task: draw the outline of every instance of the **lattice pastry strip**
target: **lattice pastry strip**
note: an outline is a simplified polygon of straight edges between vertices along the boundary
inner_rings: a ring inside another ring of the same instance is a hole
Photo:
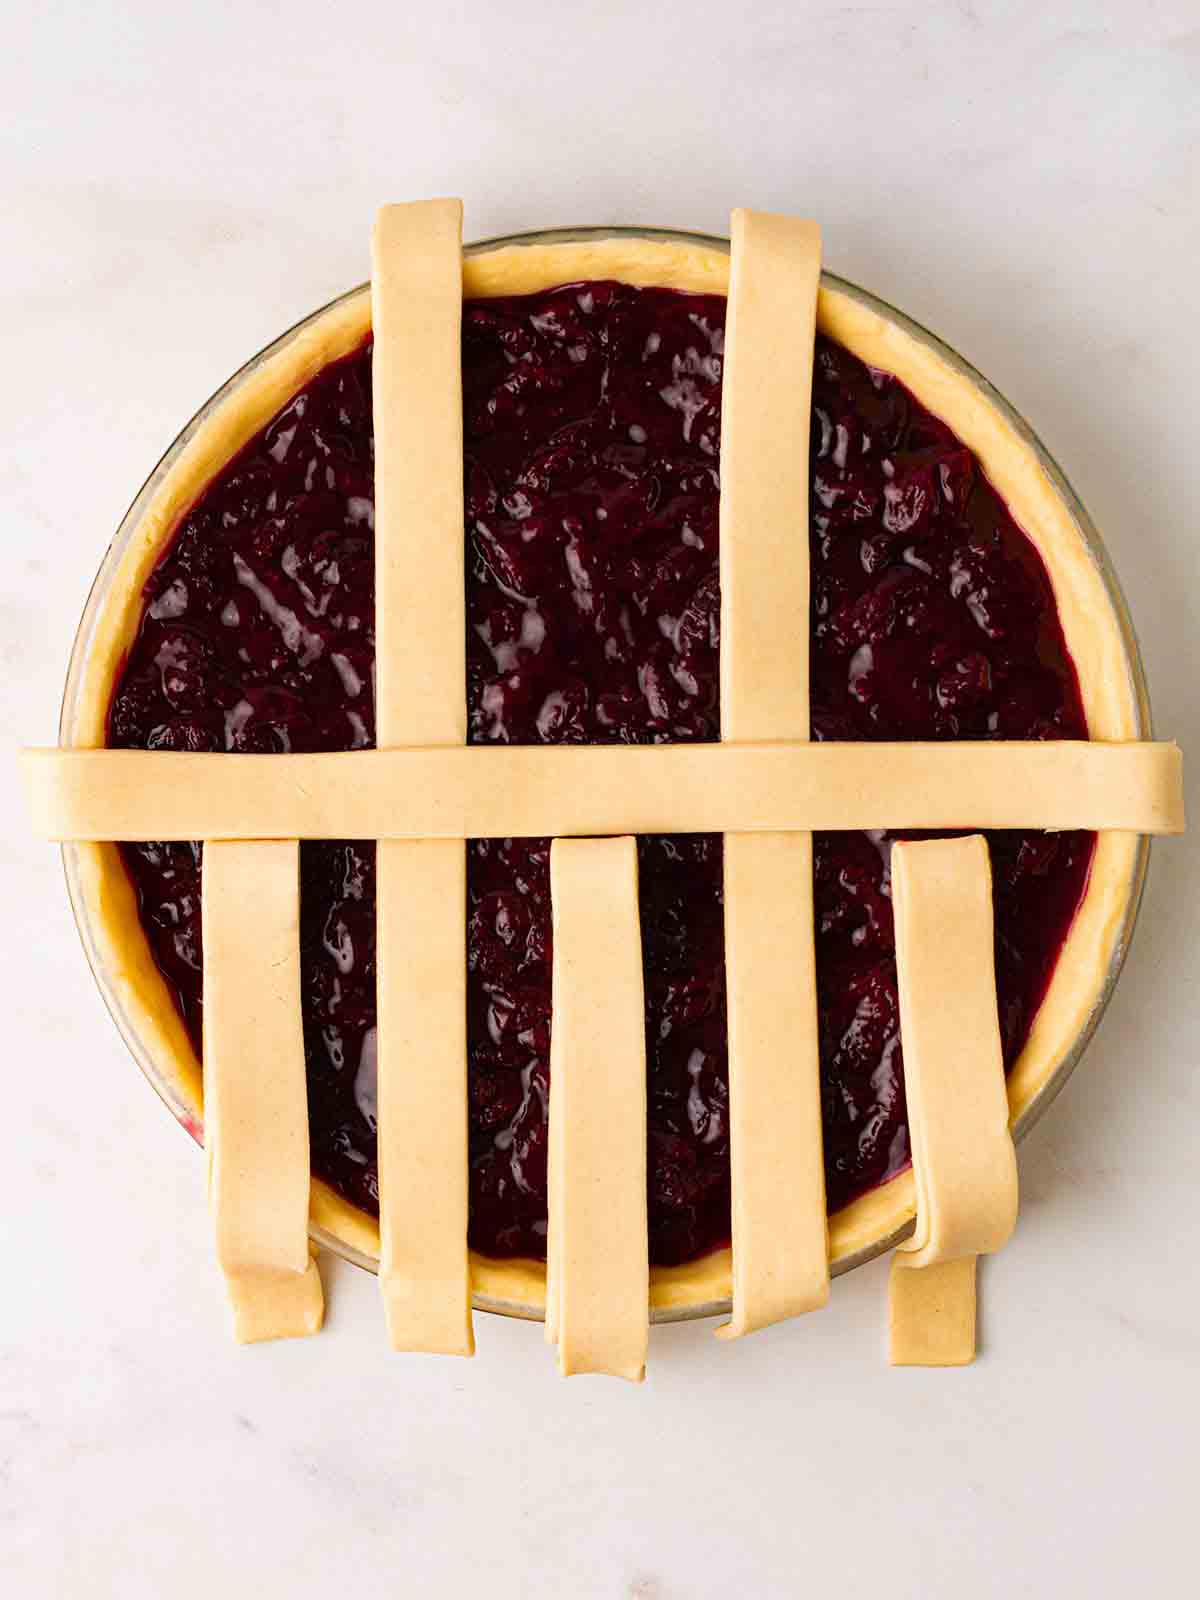
[[[496,746],[263,755],[124,750],[26,750],[22,762],[34,826],[52,840],[138,840],[148,838],[432,838],[578,836],[682,832],[781,832],[887,828],[1088,829],[1167,835],[1184,831],[1181,753],[1174,743],[1073,741],[706,744],[642,746]]]
[[[636,841],[630,837],[599,840],[555,840],[550,851],[553,935],[546,1339],[557,1344],[559,1369],[565,1375],[594,1371],[639,1381],[644,1377],[649,1321],[646,1047]]]
[[[905,1084],[917,1202],[915,1233],[895,1254],[891,1270],[890,1358],[894,1365],[957,1365],[972,1361],[975,1351],[975,1257],[1002,1248],[1016,1223],[1018,1190],[997,1009],[991,867],[985,838],[977,835],[957,839],[896,843],[890,857]]]
[[[645,1061],[635,840],[565,836],[718,831],[725,833],[733,1198],[735,1334],[820,1303],[828,1291],[812,949],[811,831],[862,828],[1076,828],[1158,833],[1183,831],[1182,769],[1175,745],[1143,743],[808,744],[807,448],[819,238],[811,223],[735,212],[722,460],[722,745],[466,749],[460,335],[463,282],[460,202],[440,201],[382,211],[376,234],[377,750],[267,757],[104,750],[26,752],[23,764],[36,828],[54,840],[204,839],[205,1105],[219,1251],[244,1339],[316,1331],[324,1309],[306,1238],[309,1168],[299,990],[297,839],[377,839],[382,1286],[395,1345],[469,1351],[465,993],[465,838],[553,835],[554,960],[548,1324],[565,1370],[643,1371],[647,1320]],[[898,845],[893,853],[902,1018],[920,1210],[912,1254],[893,1265],[893,1359],[961,1357],[967,1312],[974,1323],[974,1254],[1004,1242],[1016,1199],[996,1025],[987,847],[979,839]],[[945,998],[957,985],[966,1053],[951,1048]],[[914,1343],[910,1307],[919,1302],[927,1316]]]
[[[808,452],[817,295],[820,277],[820,233],[812,222],[740,210],[733,212],[722,412],[720,519],[722,739],[747,743],[809,737],[809,648],[802,620],[809,615]],[[810,832],[729,833],[724,840],[725,965],[727,977],[733,1317],[718,1333],[734,1337],[825,1304],[830,1289],[820,1101]]]
[[[889,1360],[893,1366],[958,1366],[971,1364],[976,1352],[977,1292],[977,1258],[972,1255],[916,1269],[907,1264],[900,1252],[895,1253],[891,1266],[888,1293]]]
[[[462,204],[456,199],[383,207],[374,231],[372,292],[375,467],[375,705],[377,746],[463,746],[466,737],[465,566],[462,514],[461,252]],[[468,1164],[465,843],[460,839],[379,840],[376,884],[378,1140],[381,1251],[380,1280],[392,1348],[474,1354],[468,1248]]]
[[[296,841],[204,843],[201,889],[203,926],[205,1142],[209,1160],[209,1188],[218,1257],[233,1307],[236,1337],[243,1342],[316,1333],[323,1323],[323,1288],[308,1243],[310,1175],[305,1060],[301,1016],[299,937],[299,855]]]

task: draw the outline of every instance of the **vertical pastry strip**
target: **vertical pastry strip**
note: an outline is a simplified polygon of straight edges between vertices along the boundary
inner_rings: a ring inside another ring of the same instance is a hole
[[[553,947],[549,1152],[549,1221],[546,1337],[558,1345],[558,1366],[563,1375],[596,1371],[639,1381],[644,1377],[649,1317],[645,1020],[635,839],[554,840],[551,852]]]
[[[956,1366],[972,1360],[975,1352],[975,1256],[1001,1248],[1011,1234],[1017,1214],[1017,1170],[1011,1135],[996,998],[991,867],[985,838],[971,837],[895,844],[891,858],[897,969],[907,1104],[917,1201],[915,1233],[893,1258],[890,1291],[891,1363]]]
[[[462,506],[461,201],[441,200],[382,208],[373,235],[376,637],[375,700],[378,747],[460,745],[466,739],[464,534]],[[468,1149],[465,963],[466,937],[465,843],[460,840],[390,841],[377,845],[378,1143],[381,1248],[380,1279],[391,1345],[397,1349],[473,1354],[468,1249]]]
[[[739,210],[732,217],[732,253],[722,400],[720,524],[722,739],[744,743],[809,738],[809,656],[808,453],[821,235],[813,222]],[[724,852],[732,1207],[733,1303],[731,1321],[717,1331],[728,1339],[823,1305],[828,1297],[828,1253],[820,1106],[810,833],[725,835]]]
[[[323,1288],[308,1243],[310,1173],[305,1061],[300,1004],[299,909],[299,849],[297,841],[206,842],[202,870],[204,1133],[209,1163],[209,1189],[218,1257],[233,1307],[236,1337],[243,1342],[316,1333],[323,1321]]]
[[[468,1149],[465,945],[466,853],[462,841],[380,841],[377,847],[377,1098],[381,1240],[380,1277],[390,1342],[394,1349],[465,1355],[474,1353],[468,1249]]]

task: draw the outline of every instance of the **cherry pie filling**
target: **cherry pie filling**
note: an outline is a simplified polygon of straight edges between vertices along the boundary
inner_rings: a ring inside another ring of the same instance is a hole
[[[468,735],[472,743],[646,743],[719,738],[718,497],[724,298],[595,282],[463,306]],[[895,379],[817,336],[811,436],[811,617],[796,617],[797,641],[810,640],[812,737],[829,740],[1086,738],[1084,712],[1044,566],[967,449]],[[373,455],[370,342],[322,371],[217,476],[184,518],[146,584],[142,622],[111,699],[108,743],[119,747],[270,752],[352,749],[373,743]],[[730,1201],[720,837],[680,836],[639,839],[648,1057],[650,1260],[683,1263],[728,1242]],[[468,841],[468,973],[472,1247],[491,1256],[544,1256],[551,957],[548,839]],[[902,1170],[909,1160],[888,869],[890,833],[819,833],[815,840],[815,910],[825,1162],[831,1213]],[[302,970],[312,1169],[351,1202],[376,1213],[374,845],[333,841],[302,845]],[[989,836],[995,881],[997,981],[1006,1064],[1018,1057],[1085,888],[1094,835],[1001,832]],[[201,1046],[200,845],[151,841],[122,847],[146,938],[197,1050]]]

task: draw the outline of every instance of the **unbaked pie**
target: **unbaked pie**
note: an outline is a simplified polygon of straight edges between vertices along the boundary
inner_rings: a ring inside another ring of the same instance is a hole
[[[318,314],[231,387],[155,482],[99,600],[63,742],[94,753],[29,759],[38,822],[72,845],[83,912],[105,980],[198,1139],[207,1084],[218,1249],[245,1339],[319,1327],[322,1295],[303,1226],[368,1261],[382,1257],[389,1326],[396,1346],[469,1351],[471,1302],[546,1317],[564,1369],[641,1374],[647,1316],[732,1309],[734,1334],[822,1304],[830,1270],[873,1254],[918,1216],[892,1276],[893,1360],[958,1362],[973,1352],[974,1257],[1005,1242],[1017,1204],[1010,1126],[1046,1095],[1102,1001],[1129,926],[1143,835],[1182,826],[1177,751],[1146,743],[1130,642],[1094,553],[1031,442],[965,369],[900,319],[821,274],[815,227],[735,212],[732,262],[717,242],[633,235],[508,245],[461,256],[456,202],[386,208],[376,232],[375,316],[366,290]]]

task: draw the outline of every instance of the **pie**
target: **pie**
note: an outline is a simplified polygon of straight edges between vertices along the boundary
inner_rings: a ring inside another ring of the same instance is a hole
[[[81,634],[62,743],[87,749],[279,757],[370,748],[388,704],[386,746],[710,745],[775,739],[837,744],[1141,741],[1148,731],[1131,637],[1073,505],[1028,434],[973,373],[901,316],[826,274],[816,299],[808,429],[782,405],[792,340],[775,303],[743,305],[742,525],[755,527],[765,427],[807,449],[808,604],[780,565],[723,569],[745,583],[742,697],[722,661],[722,470],[735,445],[722,435],[729,257],[720,240],[593,234],[468,250],[461,269],[463,604],[422,611],[420,594],[449,595],[431,546],[392,577],[417,634],[393,642],[422,691],[384,692],[376,680],[372,296],[356,290],[288,334],[225,388],[147,486]],[[894,1243],[917,1211],[900,1017],[938,1009],[897,973],[892,846],[946,834],[875,826],[868,831],[647,833],[604,846],[530,835],[466,840],[465,1036],[444,1036],[447,1057],[466,1046],[470,1284],[477,1305],[535,1317],[546,1311],[547,1227],[550,1144],[552,1016],[589,1005],[588,952],[601,950],[617,1048],[592,1012],[569,1035],[594,1044],[596,1077],[625,1085],[608,1110],[631,1150],[644,1130],[645,1237],[652,1314],[695,1316],[727,1306],[735,1283],[731,1247],[764,1248],[732,1198],[730,1026],[760,1027],[733,973],[766,970],[780,928],[779,1003],[791,1004],[797,949],[815,965],[814,1182],[834,1273]],[[980,1125],[1007,1143],[1053,1094],[1103,1006],[1132,923],[1146,851],[1138,832],[1112,824],[1099,830],[998,827],[962,858],[990,889],[973,926],[995,952],[996,1069]],[[301,837],[298,943],[314,1237],[367,1264],[381,1255],[375,842]],[[83,838],[72,846],[78,898],[98,974],[176,1114],[203,1140],[201,845]],[[423,856],[388,844],[390,871],[429,870],[430,920],[395,935],[409,966],[440,938],[436,886],[460,882],[454,840]],[[295,868],[295,856],[235,845],[220,857],[232,903]],[[794,639],[809,700],[761,688],[775,668],[753,658],[761,633]],[[558,1119],[569,1152],[550,1159],[559,1175],[609,1160],[584,1107]],[[905,893],[905,927],[950,914],[918,873]],[[939,1147],[936,1040],[920,1072],[931,1100],[912,1133]],[[390,1170],[426,1173],[430,1150],[393,1132]],[[812,910],[791,927],[791,879],[811,854]],[[465,705],[438,691],[447,650],[465,659]],[[973,1002],[973,962],[959,976],[950,962],[928,975]],[[571,1314],[552,1254],[551,1323]],[[752,414],[752,326],[767,422]],[[425,501],[403,504],[400,474],[389,515],[421,519]],[[811,1114],[784,1086],[785,1125]],[[747,884],[736,918],[724,895]],[[925,861],[905,845],[905,874]]]

